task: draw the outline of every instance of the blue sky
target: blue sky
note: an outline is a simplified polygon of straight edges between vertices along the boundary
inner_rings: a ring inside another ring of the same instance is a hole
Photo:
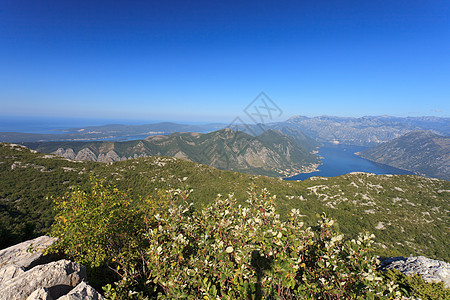
[[[294,115],[316,116],[321,115],[354,116],[375,115],[415,116],[428,115],[449,117],[450,108],[450,1],[444,1],[220,1],[95,1],[1,0],[0,6],[0,116],[47,116],[122,119],[187,121],[227,121],[244,114],[243,109],[263,90],[283,111],[282,120]]]

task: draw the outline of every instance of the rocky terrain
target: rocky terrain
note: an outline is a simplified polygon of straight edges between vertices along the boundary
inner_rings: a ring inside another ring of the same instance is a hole
[[[446,136],[441,136],[429,131],[414,131],[406,134],[393,140],[365,150],[357,154],[362,157],[379,163],[414,172],[418,174],[449,180],[450,180],[450,137]]]
[[[54,255],[44,255],[45,249],[53,243],[54,239],[47,236],[42,236],[32,240],[26,241],[2,250],[0,250],[0,300],[42,300],[44,299],[49,300],[58,299],[63,300],[86,299],[98,300],[104,298],[87,283],[86,269],[83,265],[64,259],[60,259]]]
[[[155,156],[170,156],[208,165],[220,169],[238,171],[252,174],[285,177],[297,174],[308,169],[314,168],[319,162],[319,157],[311,152],[318,146],[316,142],[294,129],[284,129],[285,134],[279,131],[269,130],[256,137],[228,129],[224,129],[207,134],[195,133],[175,133],[168,135],[162,135],[150,136],[144,140],[140,140],[121,142],[66,142],[26,143],[27,146],[40,152],[49,153],[77,161],[83,160],[87,161],[108,162],[121,161],[133,158]]]

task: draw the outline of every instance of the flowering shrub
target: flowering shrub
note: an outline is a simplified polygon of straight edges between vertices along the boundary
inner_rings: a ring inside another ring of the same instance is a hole
[[[170,204],[165,210],[164,205],[154,205],[155,199],[132,205],[126,199],[126,195],[114,189],[109,193],[102,185],[94,184],[91,194],[77,191],[58,203],[60,210],[54,229],[55,235],[59,237],[58,247],[78,260],[92,266],[104,265],[115,270],[119,277],[118,283],[104,287],[107,297],[120,299],[152,297],[172,299],[179,298],[200,299],[390,299],[401,297],[394,284],[385,282],[376,274],[376,260],[371,252],[372,236],[364,232],[355,240],[346,241],[343,236],[334,230],[333,221],[322,215],[316,226],[305,228],[299,211],[293,208],[287,221],[282,221],[276,212],[274,204],[275,199],[264,189],[258,194],[254,188],[250,189],[246,206],[238,204],[233,195],[225,197],[219,195],[213,204],[196,212],[186,201],[190,192],[179,190],[160,194],[160,203],[169,203],[175,197],[182,197],[182,205]]]

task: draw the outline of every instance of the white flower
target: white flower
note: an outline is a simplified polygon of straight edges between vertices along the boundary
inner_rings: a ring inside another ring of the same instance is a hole
[[[344,235],[339,235],[335,236],[331,238],[331,242],[336,242],[342,240],[343,236]]]
[[[232,253],[234,250],[232,246],[228,246],[225,251],[228,253]]]

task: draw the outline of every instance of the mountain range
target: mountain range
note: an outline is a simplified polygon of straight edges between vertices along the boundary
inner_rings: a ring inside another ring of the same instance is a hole
[[[175,133],[168,135],[160,135],[150,136],[143,140],[137,140],[120,142],[110,141],[78,142],[55,142],[25,143],[26,146],[39,152],[55,154],[73,160],[83,160],[103,162],[121,161],[132,158],[154,156],[170,156],[208,165],[219,169],[237,171],[252,174],[280,177],[287,177],[306,171],[314,169],[320,162],[319,157],[312,152],[319,144],[296,130],[289,128],[282,128],[281,131],[268,130],[255,137],[242,132],[238,132],[227,128],[206,134],[198,133]]]
[[[418,150],[411,145],[418,145],[417,141],[412,143],[402,139],[399,144],[385,144],[413,131],[428,130],[434,134],[450,136],[450,118],[426,117],[409,117],[405,118],[384,116],[353,118],[326,116],[314,117],[295,116],[284,122],[264,124],[242,124],[231,127],[242,132],[220,130],[212,131],[218,128],[228,128],[225,124],[192,125],[178,124],[168,122],[143,125],[109,125],[67,129],[61,134],[0,133],[0,141],[19,142],[41,152],[52,153],[74,160],[85,160],[108,162],[155,155],[167,155],[209,165],[224,170],[231,170],[261,175],[285,177],[299,173],[313,171],[320,163],[314,151],[323,143],[354,145],[368,147],[382,145],[378,149],[361,152],[360,157],[425,175],[448,179],[449,173],[444,143],[432,141],[422,141],[423,147]],[[427,144],[434,146],[425,151]],[[400,153],[405,153],[406,157],[400,157]]]
[[[438,134],[446,136],[450,136],[450,118],[428,117],[414,117],[368,116],[358,118],[326,116],[313,117],[295,116],[283,122],[260,124],[242,124],[235,126],[223,123],[200,125],[177,124],[168,122],[140,125],[129,125],[113,124],[101,126],[92,126],[59,130],[52,134],[38,134],[15,132],[0,132],[0,142],[11,142],[16,143],[54,141],[79,141],[102,140],[119,140],[142,139],[150,135],[165,135],[177,132],[198,132],[205,133],[229,127],[234,130],[242,131],[252,135],[257,135],[268,129],[292,128],[300,131],[304,134],[322,143],[328,142],[362,146],[373,146],[393,139],[411,131],[424,130],[430,130]]]
[[[391,166],[431,177],[442,178],[440,179],[450,180],[450,136],[441,136],[429,131],[413,131],[390,141],[357,153],[360,156],[366,159]]]
[[[401,136],[411,131],[424,130],[430,130],[438,134],[446,136],[450,136],[450,118],[426,117],[406,117],[406,118],[387,116],[369,116],[358,118],[343,117],[323,116],[310,118],[302,116],[295,116],[284,122],[273,124],[271,128],[276,128],[279,126],[285,126],[297,129],[314,138],[320,142],[328,142],[362,146],[374,146]]]

